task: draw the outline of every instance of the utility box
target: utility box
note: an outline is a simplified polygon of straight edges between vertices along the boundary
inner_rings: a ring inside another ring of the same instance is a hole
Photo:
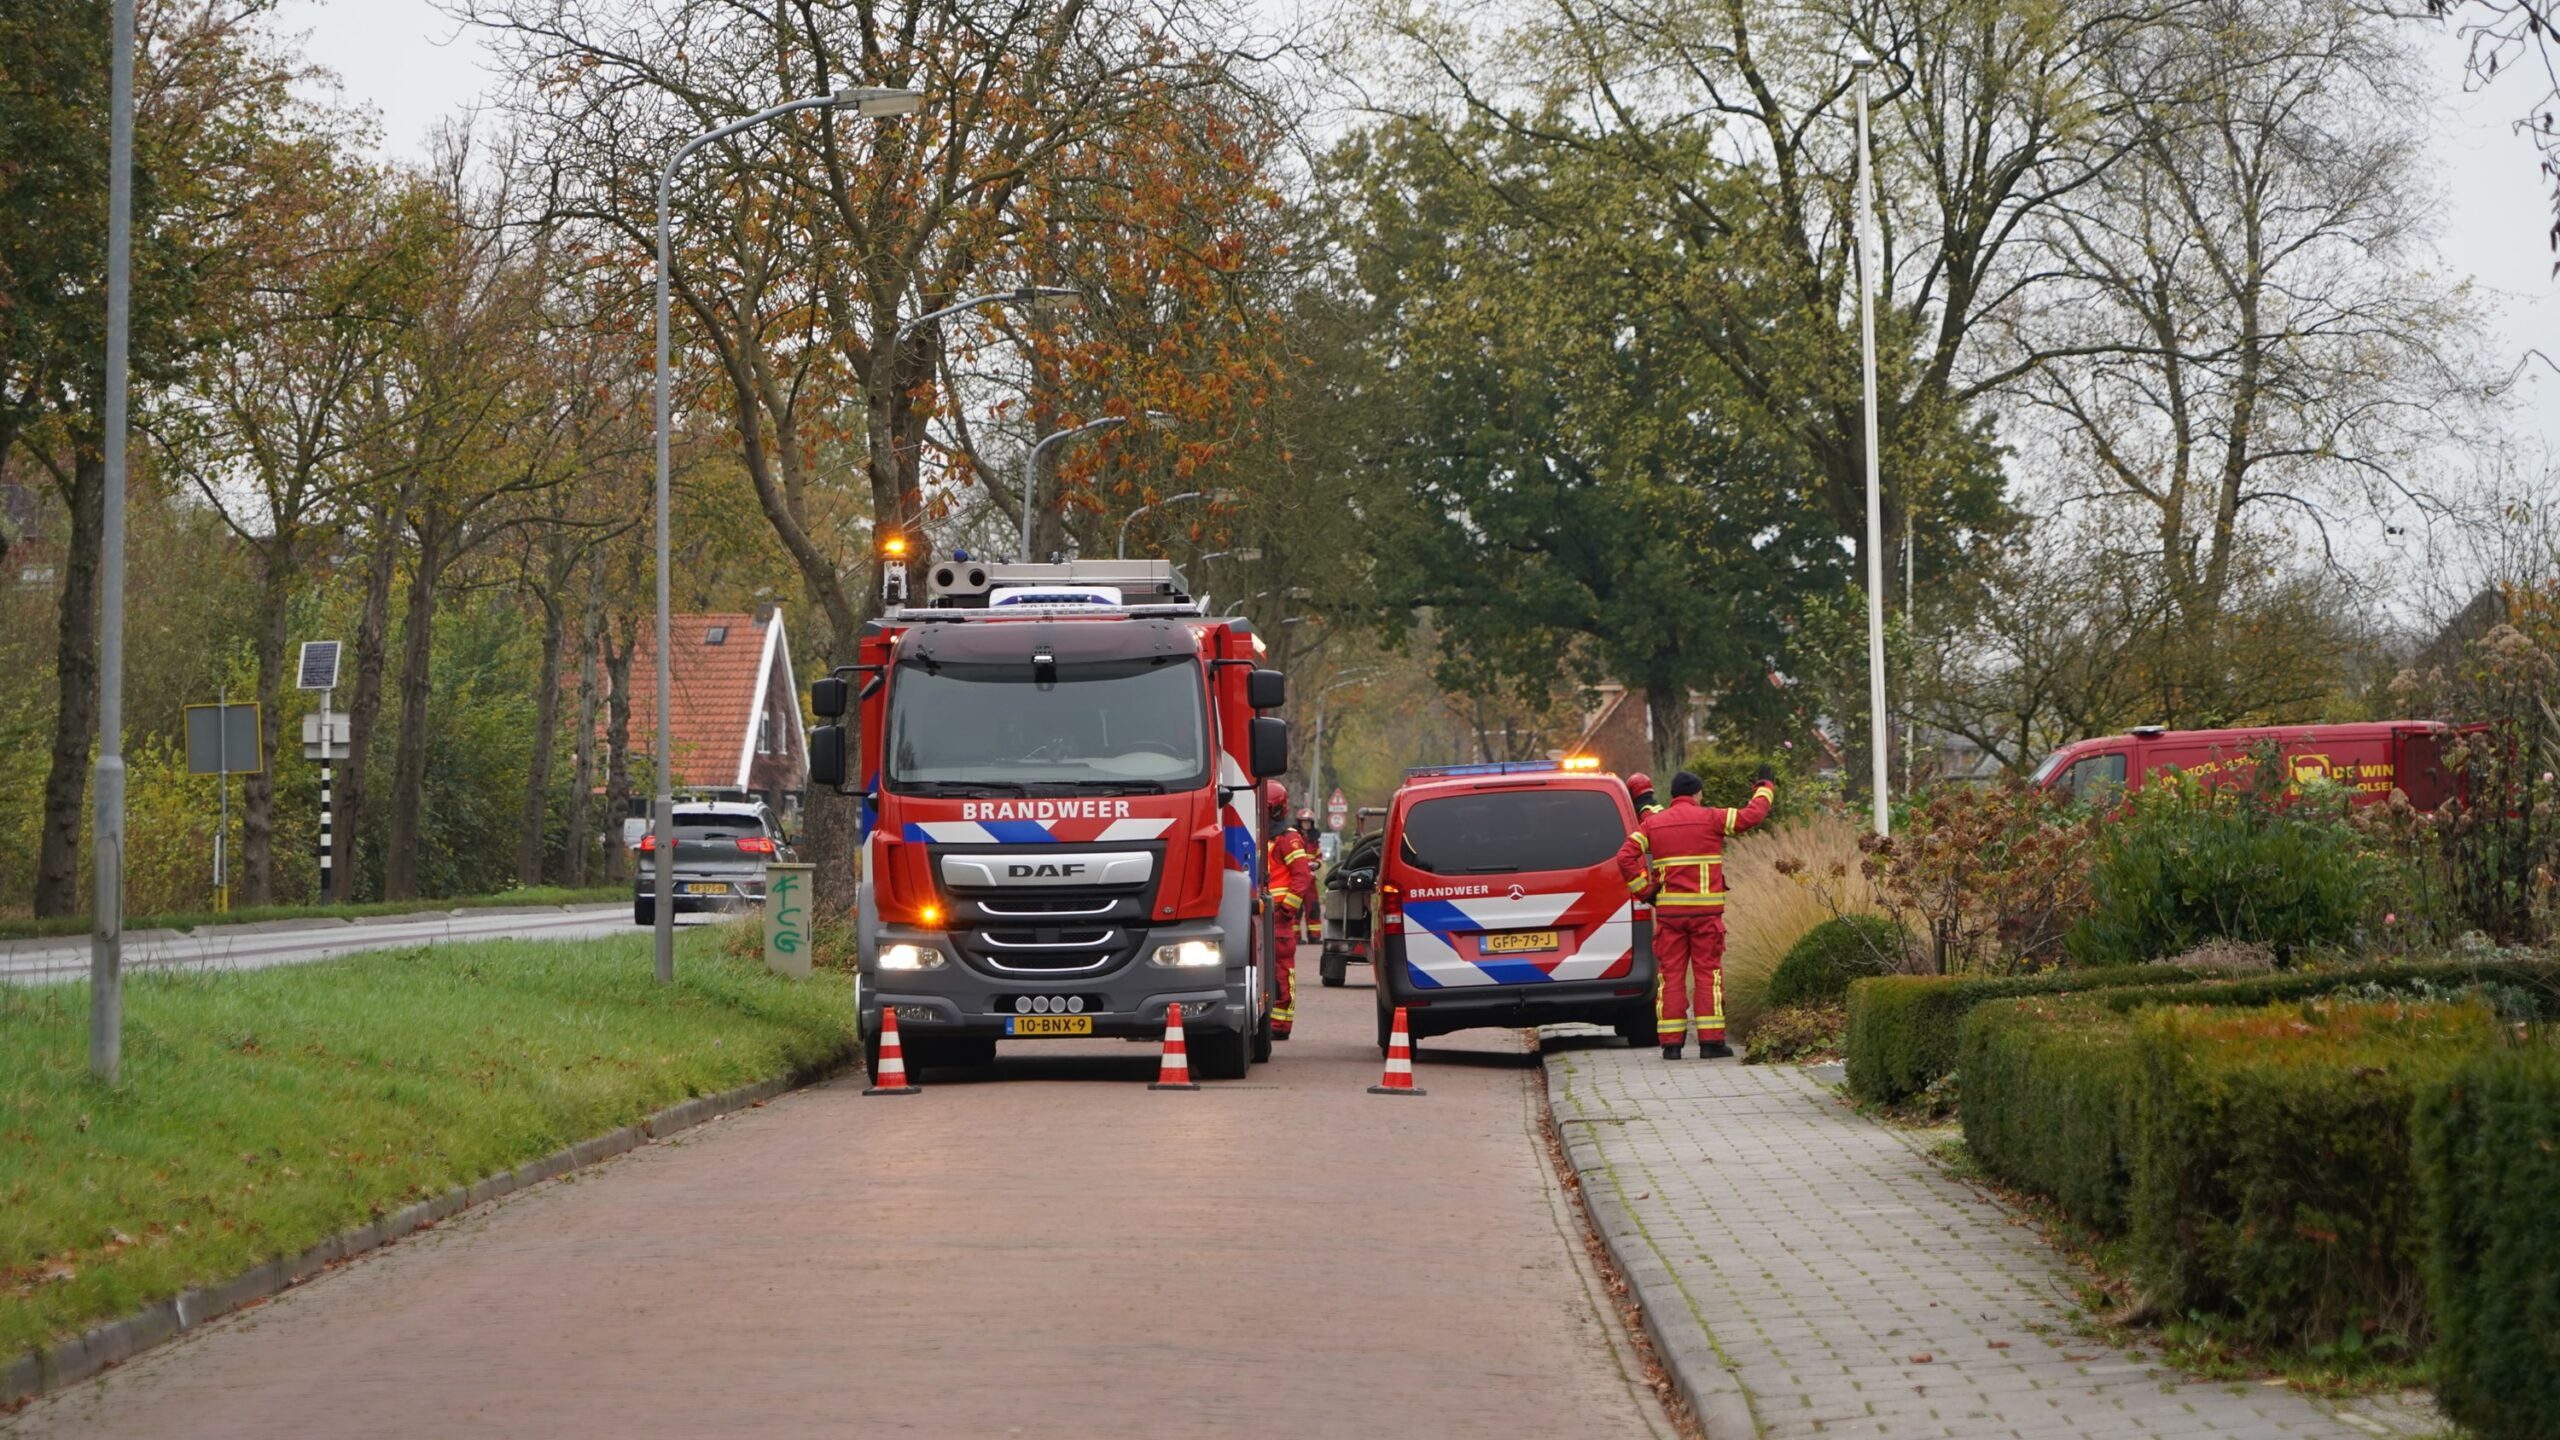
[[[771,863],[765,867],[766,882],[763,909],[764,956],[771,971],[795,978],[806,978],[811,974],[814,943],[814,865],[803,863]]]

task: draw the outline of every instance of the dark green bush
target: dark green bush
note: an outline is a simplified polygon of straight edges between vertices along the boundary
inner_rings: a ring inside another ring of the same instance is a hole
[[[2378,965],[2208,981],[2099,996],[2097,1002],[2122,1011],[2166,1005],[2257,1006],[2354,992],[2366,999],[2394,993],[2420,999],[2441,998],[2449,992],[2484,987],[2495,992],[2496,1003],[2530,1005],[2529,1015],[2560,1019],[2560,961],[2509,954],[2498,958]]]
[[[2058,971],[2036,976],[1994,977],[1884,976],[1853,981],[1849,991],[1845,1050],[1848,1085],[1861,1098],[1887,1104],[1906,1104],[1953,1071],[1957,1062],[1962,1018],[1975,1006],[1993,1000],[2123,987],[2172,986],[2195,980],[2194,971],[2167,965],[2107,969]]]
[[[2125,1016],[2079,999],[2041,997],[1979,1005],[1963,1022],[1960,1067],[1963,1083],[1962,1124],[1969,1149],[1993,1175],[2050,1196],[2076,1220],[2104,1234],[2124,1233],[2140,1067],[2133,1025]]]
[[[2541,1048],[2496,1051],[2474,1058],[2449,1081],[2421,1099],[2413,1126],[2426,1209],[2432,1299],[2436,1324],[2436,1389],[2446,1414],[2485,1440],[2544,1440],[2560,1433],[2560,1267],[2552,1262],[2560,1247],[2560,1051]]]
[[[1777,780],[1770,819],[1787,818],[1803,812],[1808,790],[1804,777],[1796,773],[1791,754],[1718,746],[1690,755],[1683,767],[1700,776],[1704,787],[1699,804],[1716,807],[1738,807],[1749,803],[1759,768],[1766,763],[1776,774]],[[1672,776],[1654,774],[1659,799],[1668,803]]]
[[[1843,1001],[1852,980],[1895,972],[1906,940],[1898,924],[1879,915],[1843,915],[1815,926],[1793,945],[1770,976],[1766,1003],[1772,1007],[1829,1004]]]
[[[2071,931],[2065,947],[2074,960],[2086,965],[2136,964],[2185,951],[2203,941],[2228,939],[2265,945],[2283,962],[2307,948],[2343,943],[2366,916],[2388,870],[2344,819],[2343,802],[2204,786],[2182,777],[2153,781],[2099,834],[2097,859],[2091,874],[2092,909]]]
[[[2150,1298],[2170,1313],[2218,1317],[2244,1340],[2270,1344],[2327,1343],[2349,1334],[2419,1352],[2428,1338],[2425,1237],[2409,1125],[2418,1097],[2498,1039],[2503,1027],[2487,1006],[2478,1004],[2275,1005],[2263,1009],[2163,1008],[2137,1016],[2136,1136],[2129,1209],[2135,1269]]]

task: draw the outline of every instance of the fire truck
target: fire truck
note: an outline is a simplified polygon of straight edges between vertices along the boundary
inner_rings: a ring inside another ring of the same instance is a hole
[[[1266,835],[1258,782],[1288,768],[1284,675],[1262,664],[1266,649],[1247,619],[1209,615],[1166,561],[982,563],[959,554],[928,569],[925,604],[895,606],[860,632],[858,661],[812,684],[811,782],[857,796],[861,838],[856,917],[860,1031],[876,1078],[882,1009],[893,1006],[910,1066],[988,1064],[1003,1041],[1077,1037],[1155,1038],[1180,1004],[1192,1066],[1207,1079],[1238,1079],[1272,1051],[1272,919],[1257,883]],[[892,601],[904,600],[903,575],[891,570]]]

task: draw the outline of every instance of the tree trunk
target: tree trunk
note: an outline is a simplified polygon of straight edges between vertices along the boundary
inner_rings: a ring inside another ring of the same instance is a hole
[[[256,688],[261,717],[259,767],[245,778],[242,860],[246,904],[255,907],[274,902],[275,775],[282,722],[282,670],[288,641],[289,609],[294,563],[286,543],[278,539],[262,552],[261,609],[255,643],[258,668]]]
[[[537,694],[537,715],[517,851],[516,874],[519,886],[529,887],[541,884],[549,823],[549,791],[555,755],[566,617],[565,608],[558,595],[539,596],[544,610],[543,651]]]
[[[439,526],[421,525],[403,615],[403,654],[399,680],[399,715],[385,862],[385,898],[408,901],[419,896],[419,854],[425,804],[426,730],[432,683],[433,625],[439,590],[443,537]]]
[[[65,497],[72,521],[68,544],[63,553],[63,589],[60,604],[56,661],[58,698],[49,769],[44,791],[38,869],[31,907],[38,918],[83,914],[79,867],[83,814],[97,712],[99,669],[99,595],[105,483],[104,457],[95,434],[76,435],[70,488]]]
[[[600,627],[609,696],[606,740],[606,807],[607,834],[605,852],[607,883],[617,883],[628,879],[629,848],[622,843],[623,821],[629,812],[630,782],[629,759],[631,672],[636,648],[637,620],[625,616],[621,622],[622,636],[618,647],[606,627]]]
[[[1648,685],[1645,692],[1645,702],[1651,734],[1650,741],[1655,780],[1663,795],[1668,796],[1669,777],[1684,768],[1687,760],[1687,730],[1690,707],[1690,697],[1686,686],[1674,683]]]
[[[595,782],[598,647],[602,632],[602,616],[592,584],[582,614],[577,658],[578,670],[578,699],[573,748],[573,783],[566,803],[563,882],[571,888],[584,888],[589,872],[592,793]]]
[[[351,738],[347,758],[337,775],[334,813],[333,900],[342,903],[354,901],[365,808],[371,742],[378,718],[386,659],[389,603],[400,545],[397,519],[385,518],[367,565],[365,594],[356,643],[356,673],[352,700],[348,710]]]

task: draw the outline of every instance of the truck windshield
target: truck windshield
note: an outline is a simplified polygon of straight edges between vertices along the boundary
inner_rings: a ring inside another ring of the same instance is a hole
[[[1197,661],[1185,656],[1060,664],[1039,674],[1028,663],[986,664],[903,662],[897,668],[889,697],[887,778],[895,789],[1022,793],[1035,786],[1167,791],[1207,783],[1205,688]]]

